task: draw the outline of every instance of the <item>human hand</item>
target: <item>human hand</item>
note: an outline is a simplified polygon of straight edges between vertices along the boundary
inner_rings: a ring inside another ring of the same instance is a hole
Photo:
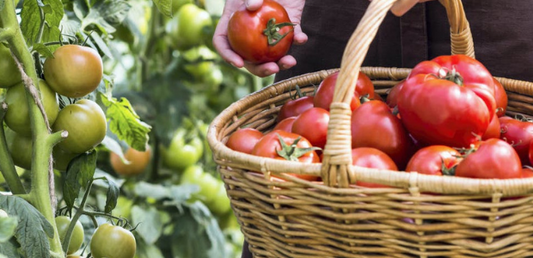
[[[221,17],[216,28],[213,38],[213,43],[217,51],[223,59],[238,68],[244,67],[253,74],[261,77],[265,77],[283,70],[293,67],[297,62],[293,56],[287,55],[283,57],[277,62],[271,62],[260,64],[253,64],[246,61],[231,49],[227,36],[227,29],[229,20],[232,14],[245,2],[247,9],[251,11],[258,10],[263,3],[263,0],[227,0]],[[301,31],[300,22],[305,0],[277,0],[286,10],[291,20],[291,22],[297,24],[294,28],[294,33],[293,44],[300,45],[305,43],[308,39],[306,34]]]
[[[395,2],[391,8],[391,12],[395,15],[397,16],[401,16],[403,15],[415,5],[415,4],[429,1],[433,1],[431,0],[398,0],[396,3]]]

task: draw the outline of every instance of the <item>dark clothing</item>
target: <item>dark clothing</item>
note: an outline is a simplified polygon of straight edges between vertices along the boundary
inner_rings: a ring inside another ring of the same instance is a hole
[[[463,0],[464,8],[471,27],[477,59],[483,63],[494,76],[533,81],[533,19],[529,16],[533,14],[533,0],[512,1],[494,0]],[[397,17],[389,13],[381,25],[362,66],[401,67],[411,68],[421,61],[433,58],[437,56],[450,54],[450,30],[445,8],[436,1],[418,4],[402,17]],[[340,67],[342,55],[346,44],[368,6],[368,1],[362,0],[307,0],[302,17],[302,29],[310,38],[305,45],[292,47],[290,54],[294,56],[298,63],[295,67],[277,74],[276,80],[293,77],[301,74],[320,70]],[[245,246],[242,258],[253,257]]]

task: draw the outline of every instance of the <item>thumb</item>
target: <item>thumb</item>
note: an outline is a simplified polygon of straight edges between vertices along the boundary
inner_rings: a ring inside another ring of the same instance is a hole
[[[263,2],[263,0],[245,0],[245,3],[246,7],[249,11],[253,11],[257,10],[262,6]]]

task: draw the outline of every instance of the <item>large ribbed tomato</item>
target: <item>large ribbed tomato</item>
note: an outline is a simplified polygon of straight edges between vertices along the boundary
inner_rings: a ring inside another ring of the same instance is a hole
[[[257,10],[253,11],[249,11],[244,4],[231,16],[228,25],[228,40],[231,48],[245,60],[254,63],[264,63],[277,61],[287,53],[292,44],[294,35],[293,30],[293,26],[287,12],[283,6],[272,0],[264,0],[262,6]]]

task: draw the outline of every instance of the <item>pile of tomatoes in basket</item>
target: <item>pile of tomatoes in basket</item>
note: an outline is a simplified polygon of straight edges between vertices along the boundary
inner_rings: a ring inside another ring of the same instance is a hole
[[[360,71],[350,107],[352,111],[351,120],[352,162],[357,166],[380,169],[418,172],[423,174],[492,179],[522,178],[533,175],[533,171],[527,167],[533,163],[533,124],[524,117],[510,117],[505,115],[508,101],[504,88],[478,60],[462,55],[449,55],[422,62],[412,69],[408,77],[393,87],[384,100],[375,92],[373,82]],[[231,149],[249,154],[277,159],[284,159],[306,163],[319,163],[326,143],[331,106],[336,81],[339,72],[330,75],[319,84],[314,94],[298,96],[287,101],[280,107],[274,128],[264,133],[252,128],[240,128],[231,135],[226,144]],[[309,180],[321,180],[312,176],[294,175]],[[372,187],[381,185],[359,182],[363,186]]]

